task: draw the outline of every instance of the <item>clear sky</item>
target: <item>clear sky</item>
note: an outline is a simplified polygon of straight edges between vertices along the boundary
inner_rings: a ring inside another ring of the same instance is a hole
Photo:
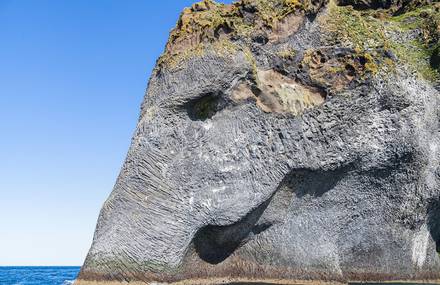
[[[195,1],[187,0],[37,0],[0,0],[0,265],[81,265],[90,246],[97,217],[101,206],[111,190],[124,159],[138,118],[140,103],[144,94],[148,78],[157,58],[162,52],[170,30],[174,26],[180,11]]]

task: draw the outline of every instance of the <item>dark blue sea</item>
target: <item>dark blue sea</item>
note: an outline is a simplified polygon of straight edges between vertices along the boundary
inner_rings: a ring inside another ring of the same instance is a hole
[[[80,267],[0,267],[0,285],[71,285],[79,273]]]

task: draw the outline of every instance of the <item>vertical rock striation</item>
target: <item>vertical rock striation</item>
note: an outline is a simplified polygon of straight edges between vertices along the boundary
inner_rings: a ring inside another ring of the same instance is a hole
[[[102,207],[92,245],[76,284],[93,284],[97,282],[182,282],[186,284],[202,284],[257,280],[284,284],[308,280],[334,282],[388,280],[440,280],[439,91],[440,7],[438,3],[418,0],[397,1],[253,0],[241,0],[228,6],[206,0],[184,10],[150,79],[137,127],[126,160],[111,194]]]

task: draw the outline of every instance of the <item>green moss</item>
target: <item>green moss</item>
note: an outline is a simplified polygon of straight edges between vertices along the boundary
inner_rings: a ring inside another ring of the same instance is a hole
[[[375,48],[387,46],[387,39],[383,32],[382,23],[380,20],[370,16],[363,16],[361,12],[355,10],[350,6],[337,6],[334,2],[330,2],[329,7],[329,13],[322,23],[322,25],[328,32],[328,36],[327,40],[331,42],[341,43],[346,46],[350,46],[360,51],[364,51]]]
[[[438,41],[440,37],[440,4],[433,4],[431,5],[423,6],[415,9],[403,14],[396,16],[389,17],[388,20],[397,25],[393,26],[396,27],[400,30],[409,31],[413,30],[418,29],[422,32],[422,40],[427,44],[434,43]]]
[[[377,74],[379,70],[379,67],[376,62],[372,54],[368,53],[366,53],[362,56],[365,60],[365,70],[370,73],[373,74]]]
[[[337,6],[334,2],[330,2],[329,7],[329,12],[327,17],[320,19],[322,25],[326,31],[327,39],[330,45],[337,45],[351,48],[354,50],[353,57],[347,57],[345,63],[355,68],[358,74],[362,77],[369,75],[375,75],[381,70],[385,60],[384,54],[378,51],[389,49],[389,41],[385,35],[382,21],[369,15],[357,10],[350,6]],[[343,72],[344,64],[330,69],[330,72],[337,74]],[[355,57],[356,61],[352,61]]]
[[[394,23],[398,24],[398,28],[407,31],[415,29],[421,26],[422,19],[420,17],[420,13],[422,9],[417,9],[397,16],[391,17],[388,18],[388,20]]]
[[[269,27],[273,27],[276,23],[288,15],[299,9],[305,9],[305,4],[297,0],[245,0],[241,2],[245,5],[251,5],[255,7],[258,16],[263,20],[264,24]]]
[[[339,66],[332,66],[328,68],[328,71],[333,74],[339,74],[344,72],[345,71],[345,67],[341,65]]]
[[[276,52],[277,56],[278,56],[284,59],[293,59],[295,56],[297,52],[295,49],[291,48],[286,48],[281,50],[280,50]]]
[[[398,57],[407,63],[416,70],[418,71],[422,78],[432,81],[440,80],[440,70],[436,62],[436,52],[438,52],[440,36],[440,11],[437,5],[434,4],[421,7],[397,16],[390,17],[388,20],[390,30],[402,33],[420,33],[421,37],[407,41],[393,41],[392,47]]]
[[[218,56],[223,57],[227,57],[232,55],[238,52],[242,48],[228,39],[223,39],[210,43],[202,43],[179,52],[180,53],[164,53],[158,58],[157,65],[160,67],[166,67],[167,69],[174,70],[181,68],[183,63],[185,63],[189,58],[196,57],[201,57],[205,55],[210,52]]]
[[[185,61],[187,59],[194,56],[201,56],[205,53],[205,49],[204,45],[200,45],[198,46],[175,54],[163,53],[159,58],[156,64],[161,68],[166,67],[167,69],[174,70],[179,68],[181,63]]]
[[[243,50],[246,59],[251,66],[252,70],[252,73],[253,81],[254,79],[258,86],[259,84],[258,72],[257,63],[251,51],[248,47],[245,47]]]
[[[315,7],[311,4],[311,0],[242,0],[229,5],[219,4],[211,0],[204,0],[188,8],[184,9],[176,26],[171,33],[167,44],[165,52],[159,63],[164,63],[170,60],[175,60],[174,55],[184,53],[180,58],[185,58],[189,55],[198,55],[194,51],[207,46],[206,44],[213,43],[222,39],[228,39],[226,40],[241,38],[247,40],[258,34],[276,26],[278,22],[288,15],[297,11],[302,11],[304,14]],[[243,9],[249,9],[251,6],[256,17],[244,19],[243,14]],[[192,52],[187,53],[188,49]]]
[[[432,55],[432,51],[424,46],[419,40],[414,40],[407,43],[393,43],[392,47],[396,54],[398,58],[400,58],[415,70],[417,71],[422,78],[432,81],[438,80],[439,76],[439,71],[433,68],[430,64],[430,59]]]
[[[380,51],[386,51],[396,55],[400,62],[408,65],[419,73],[422,78],[432,81],[439,80],[439,69],[435,67],[435,52],[439,46],[440,22],[439,8],[434,4],[416,8],[400,15],[394,16],[390,13],[383,12],[378,19],[378,11],[358,11],[349,6],[340,7],[332,2],[329,6],[329,15],[322,24],[329,32],[329,41],[335,44],[341,43],[347,46],[354,47],[359,54],[367,54],[365,67],[374,74],[383,69],[389,71],[395,66],[390,59],[384,56]],[[420,37],[410,40],[405,40],[411,32],[416,35],[421,33]]]

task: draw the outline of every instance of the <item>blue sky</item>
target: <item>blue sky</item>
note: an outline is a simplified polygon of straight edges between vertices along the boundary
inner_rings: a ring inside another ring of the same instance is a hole
[[[112,188],[126,154],[138,117],[140,103],[144,94],[148,78],[157,58],[162,52],[170,30],[174,26],[180,11],[195,1],[181,0],[148,1],[144,0],[20,0],[0,0],[0,218],[0,265],[81,265],[90,245],[99,210]]]

